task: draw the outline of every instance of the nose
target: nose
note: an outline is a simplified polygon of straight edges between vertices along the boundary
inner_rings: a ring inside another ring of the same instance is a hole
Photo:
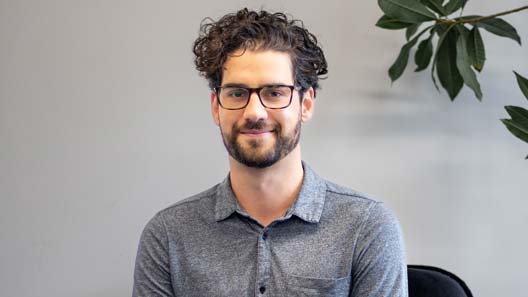
[[[244,117],[246,120],[253,121],[258,121],[264,119],[266,119],[268,115],[266,109],[262,104],[258,96],[257,92],[253,91],[250,95],[249,101],[247,106],[245,107],[244,112]]]

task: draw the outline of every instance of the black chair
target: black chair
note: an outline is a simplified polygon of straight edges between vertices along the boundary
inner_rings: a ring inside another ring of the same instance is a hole
[[[467,285],[458,277],[452,273],[442,269],[435,267],[419,265],[408,265],[408,277],[409,297],[473,297],[473,296]]]

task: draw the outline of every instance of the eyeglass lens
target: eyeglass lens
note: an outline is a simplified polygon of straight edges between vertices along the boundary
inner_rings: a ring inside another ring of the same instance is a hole
[[[287,86],[270,86],[261,88],[258,94],[264,106],[270,108],[282,108],[289,105],[292,94],[292,89]],[[239,87],[221,87],[220,100],[223,107],[236,109],[246,106],[250,97],[250,89]]]

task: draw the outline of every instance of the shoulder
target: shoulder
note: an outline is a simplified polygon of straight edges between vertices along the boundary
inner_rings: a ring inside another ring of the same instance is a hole
[[[359,192],[353,189],[325,180],[326,188],[326,200],[325,204],[333,205],[334,204],[340,207],[359,208],[365,211],[379,204],[383,204],[381,201],[361,192]]]
[[[397,222],[396,218],[391,210],[386,205],[384,202],[371,196],[347,187],[329,181],[325,181],[326,185],[326,198],[325,205],[333,214],[340,213],[348,217],[352,216],[358,218],[362,221],[372,223],[376,222],[385,224]]]
[[[199,193],[183,199],[170,205],[159,212],[161,214],[170,214],[176,212],[199,211],[203,208],[207,208],[207,206],[211,205],[215,201],[217,185],[216,185],[208,189]]]
[[[335,197],[339,197],[340,199],[344,199],[352,201],[356,201],[368,204],[381,202],[365,194],[352,189],[332,182],[327,180],[325,180],[327,196]]]
[[[170,205],[156,213],[151,219],[147,225],[152,225],[165,228],[169,227],[170,228],[174,226],[183,226],[194,221],[214,220],[214,214],[216,191],[218,184],[208,189],[199,193],[183,199]]]
[[[325,209],[328,209],[327,213],[328,217],[332,217],[339,222],[348,222],[352,224],[355,230],[357,230],[359,238],[358,244],[365,243],[369,244],[375,242],[392,246],[396,249],[403,245],[402,232],[400,224],[394,212],[382,201],[349,188],[326,181],[327,191],[327,195],[325,203]]]

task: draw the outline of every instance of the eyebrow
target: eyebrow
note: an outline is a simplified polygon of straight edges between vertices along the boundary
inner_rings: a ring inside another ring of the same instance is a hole
[[[249,85],[241,83],[228,83],[221,86],[222,87],[236,87],[247,88],[251,88]],[[273,83],[269,83],[262,85],[258,86],[257,88],[267,87],[285,85],[290,85],[282,82],[275,82]]]

